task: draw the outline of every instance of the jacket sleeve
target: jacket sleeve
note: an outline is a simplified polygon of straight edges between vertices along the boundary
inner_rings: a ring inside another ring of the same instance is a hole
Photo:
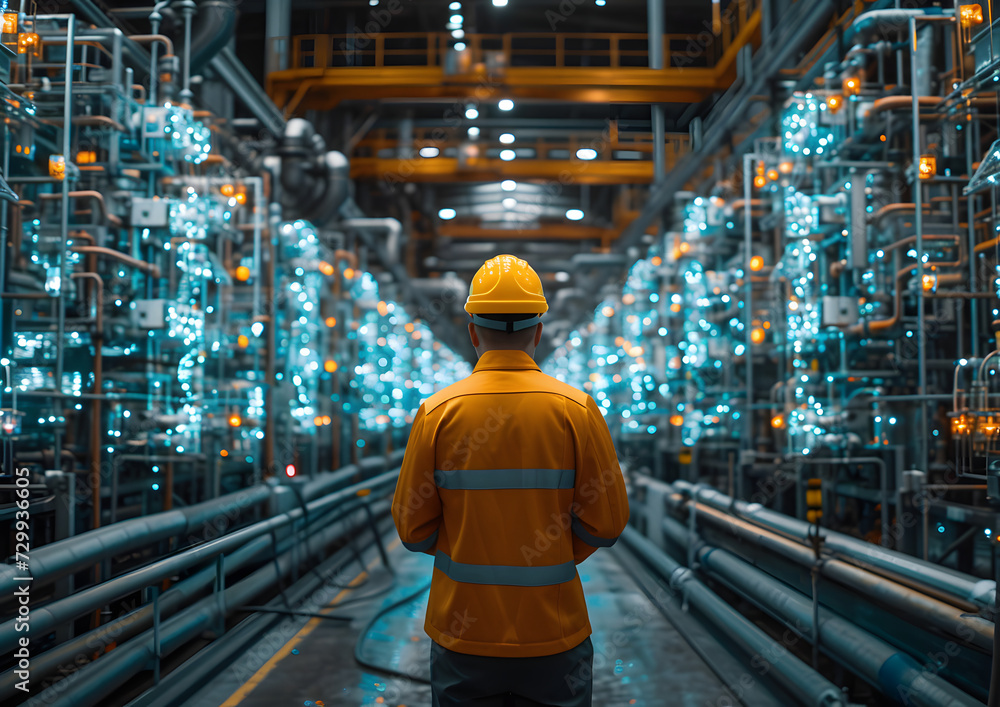
[[[607,424],[595,401],[588,396],[586,427],[580,437],[583,448],[577,459],[574,500],[571,517],[575,563],[580,563],[601,547],[608,547],[614,544],[627,524],[629,513],[628,501],[623,477]]]
[[[409,550],[433,555],[442,518],[442,508],[438,489],[434,479],[435,463],[435,443],[432,427],[427,424],[423,406],[421,405],[413,422],[391,508],[392,515],[402,544]]]

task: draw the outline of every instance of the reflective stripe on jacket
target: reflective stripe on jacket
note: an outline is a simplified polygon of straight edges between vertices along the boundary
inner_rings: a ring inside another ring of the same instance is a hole
[[[486,656],[521,657],[548,655],[572,649],[590,635],[591,628],[576,565],[599,548],[612,545],[626,525],[629,511],[624,483],[607,425],[592,397],[542,373],[532,359],[522,351],[489,351],[481,357],[471,376],[429,397],[418,410],[412,428],[391,510],[401,539],[408,549],[433,555],[436,560],[424,629],[437,644],[457,652]]]

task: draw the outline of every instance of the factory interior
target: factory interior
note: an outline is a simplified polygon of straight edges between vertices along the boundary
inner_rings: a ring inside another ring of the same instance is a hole
[[[1000,356],[1000,3],[938,0],[293,0],[0,0],[0,234],[0,540],[0,705],[83,707],[431,706],[427,637],[423,630],[433,558],[402,547],[389,508],[416,413],[428,396],[470,375],[476,363],[465,307],[470,281],[486,260],[507,252],[525,260],[539,273],[549,305],[535,359],[543,372],[592,396],[608,425],[628,489],[630,521],[619,542],[578,566],[593,629],[593,705],[655,707],[1000,707],[1000,611]]]

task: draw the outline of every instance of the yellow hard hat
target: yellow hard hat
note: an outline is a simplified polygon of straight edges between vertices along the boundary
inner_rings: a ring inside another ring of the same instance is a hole
[[[465,309],[472,317],[475,324],[497,330],[515,331],[528,328],[538,323],[541,315],[548,309],[540,278],[526,261],[510,254],[503,254],[486,261],[471,282]],[[480,314],[535,314],[539,316],[511,323],[500,322],[476,316]]]

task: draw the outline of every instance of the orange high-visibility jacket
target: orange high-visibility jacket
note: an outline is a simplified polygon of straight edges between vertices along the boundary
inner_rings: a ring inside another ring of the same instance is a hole
[[[574,648],[592,633],[577,566],[599,547],[612,545],[626,526],[629,512],[625,486],[607,425],[593,397],[542,373],[532,359],[522,351],[494,350],[482,355],[471,376],[427,398],[415,416],[391,510],[401,539],[406,548],[436,557],[425,624],[426,633],[441,646],[457,652],[482,656],[521,657],[550,655]]]

